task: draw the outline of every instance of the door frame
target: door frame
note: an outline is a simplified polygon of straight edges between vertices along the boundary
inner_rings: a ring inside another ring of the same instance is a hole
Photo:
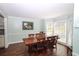
[[[7,28],[8,30],[7,26],[8,22],[7,21],[8,19],[6,14],[1,10],[0,9],[0,13],[4,18],[4,39],[5,43],[4,41],[5,46],[3,47],[8,48],[8,44],[7,33]]]

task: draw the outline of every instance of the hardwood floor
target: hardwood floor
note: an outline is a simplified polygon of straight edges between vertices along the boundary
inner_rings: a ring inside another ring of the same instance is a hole
[[[26,46],[22,43],[15,43],[17,44],[12,44],[6,49],[2,48],[1,50],[0,48],[0,56],[71,56],[72,54],[71,50],[67,47],[60,44],[57,44],[57,50],[55,49],[49,50],[49,49],[42,51],[29,53],[28,51],[28,47]]]

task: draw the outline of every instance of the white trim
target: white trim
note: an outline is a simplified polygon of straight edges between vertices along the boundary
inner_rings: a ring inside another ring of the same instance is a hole
[[[78,54],[74,52],[71,54],[74,56],[79,56],[79,54]]]
[[[70,47],[73,46],[66,43],[59,41],[58,42],[58,43],[66,46]]]
[[[0,9],[0,14],[3,15],[4,19],[4,29],[5,33],[4,31],[5,35],[4,34],[5,37],[5,48],[8,48],[8,44],[7,33],[7,17],[6,19],[7,15],[1,10]]]
[[[21,41],[13,42],[8,43],[8,45],[18,43],[23,42],[22,39]]]
[[[4,18],[4,23],[5,35],[5,48],[8,48],[8,44],[7,33],[7,28],[8,30],[7,25],[7,18]]]

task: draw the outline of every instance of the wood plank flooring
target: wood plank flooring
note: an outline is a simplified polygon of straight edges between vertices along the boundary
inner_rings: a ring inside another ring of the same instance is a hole
[[[67,47],[63,45],[59,44],[57,44],[57,50],[55,49],[49,50],[49,49],[42,51],[29,53],[28,51],[28,47],[26,46],[22,43],[15,43],[17,44],[13,44],[9,45],[9,47],[5,49],[5,48],[0,49],[0,56],[71,56],[72,54],[71,50]]]

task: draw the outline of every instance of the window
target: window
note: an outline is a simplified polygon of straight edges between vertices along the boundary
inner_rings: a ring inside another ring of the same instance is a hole
[[[67,20],[69,21],[65,20],[59,20],[61,21],[57,20],[59,21],[56,21],[52,22],[54,21],[50,22],[51,21],[46,22],[46,32],[47,36],[58,35],[60,39],[58,40],[61,42],[65,43],[69,45],[71,45],[71,41],[72,37],[71,39],[72,35],[72,26],[71,21]]]
[[[47,36],[52,36],[53,34],[53,22],[47,22],[46,27],[46,32]]]
[[[60,38],[59,41],[66,43],[66,22],[55,22],[54,25],[54,35],[59,35]]]

